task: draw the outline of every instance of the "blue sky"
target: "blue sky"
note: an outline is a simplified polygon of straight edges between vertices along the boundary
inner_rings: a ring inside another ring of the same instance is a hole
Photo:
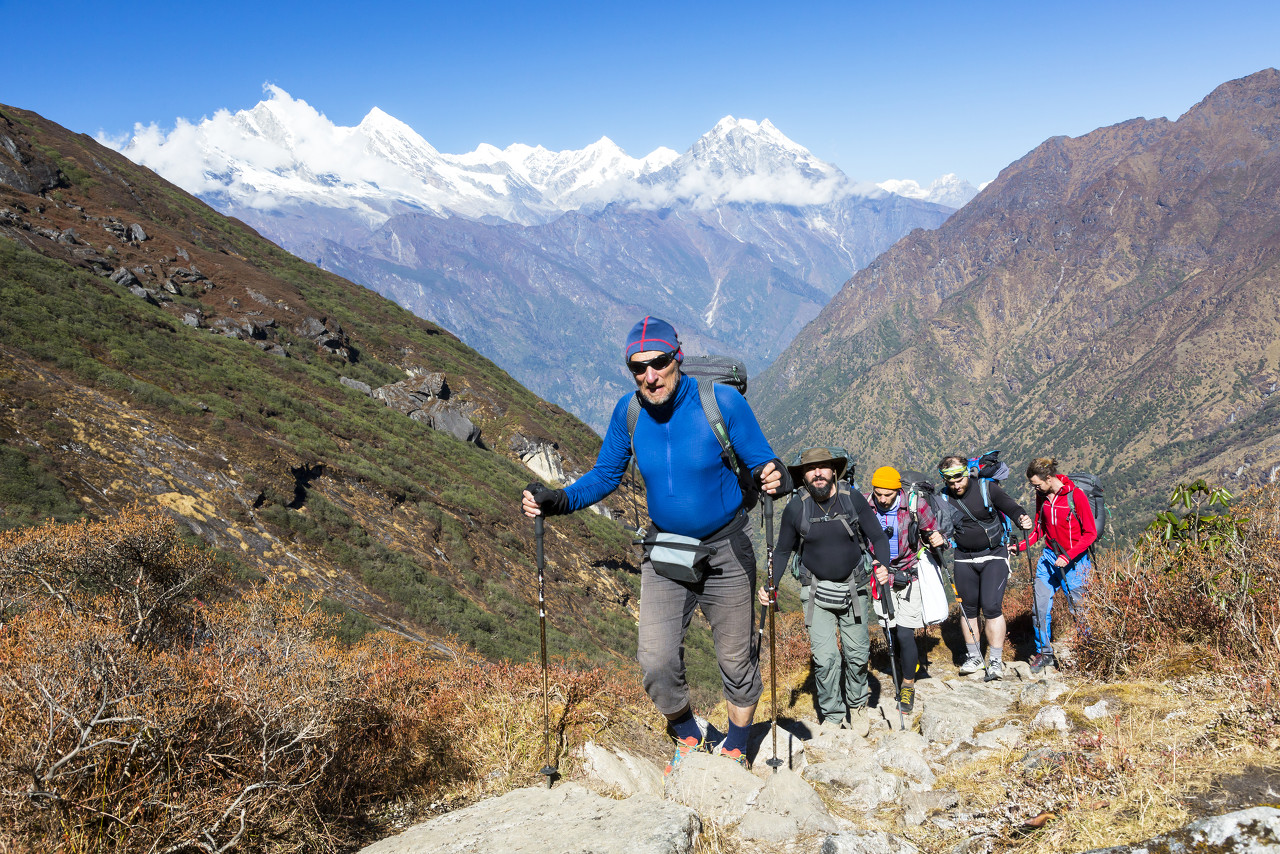
[[[1078,135],[1131,117],[1177,117],[1220,83],[1280,64],[1280,3],[1262,2],[1071,4],[969,2],[893,4],[773,2],[529,3],[245,2],[226,0],[217,4],[80,2],[57,7],[0,0],[7,35],[0,102],[31,109],[78,132],[120,136],[139,123],[172,127],[178,116],[195,121],[220,109],[243,110],[263,99],[263,84],[274,83],[342,125],[354,125],[375,105],[406,122],[444,153],[464,153],[482,142],[540,144],[554,150],[580,148],[606,135],[637,158],[662,145],[682,151],[724,115],[771,121],[784,133],[858,180],[905,178],[925,183],[948,171],[979,184],[1053,134]]]

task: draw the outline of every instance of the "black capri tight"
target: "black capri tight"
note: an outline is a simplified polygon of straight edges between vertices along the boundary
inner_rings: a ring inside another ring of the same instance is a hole
[[[894,626],[894,636],[901,667],[901,678],[905,680],[915,680],[919,660],[915,634],[915,628],[900,626]]]
[[[962,609],[966,619],[973,619],[977,617],[980,604],[983,616],[989,620],[1002,616],[1002,604],[1010,573],[1007,550],[1002,547],[987,554],[975,555],[957,550],[955,558],[955,582],[957,594],[962,601]]]

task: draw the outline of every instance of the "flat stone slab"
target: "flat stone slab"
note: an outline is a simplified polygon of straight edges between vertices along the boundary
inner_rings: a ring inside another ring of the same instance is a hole
[[[661,797],[664,785],[662,771],[652,761],[620,751],[608,749],[589,741],[582,747],[583,772],[586,777],[586,786],[602,794],[614,794],[629,797],[636,794],[645,794]]]
[[[845,831],[826,837],[820,850],[820,854],[918,854],[919,849],[904,839],[878,831]]]
[[[976,727],[980,722],[1003,714],[1014,702],[1009,692],[980,682],[957,679],[942,683],[941,690],[932,686],[925,692],[917,692],[925,706],[921,716],[921,732],[929,742],[944,742],[971,739]]]
[[[797,773],[783,769],[768,778],[757,796],[754,804],[738,825],[737,832],[743,838],[755,841],[782,842],[802,835],[835,832],[837,824],[814,789]]]
[[[364,854],[552,854],[690,854],[701,823],[696,813],[685,806],[643,794],[620,801],[601,797],[574,783],[561,783],[550,789],[540,787],[517,790],[431,820],[362,849]]]
[[[805,779],[815,783],[821,783],[829,787],[829,794],[844,804],[865,812],[873,810],[885,803],[896,800],[904,790],[904,778],[881,769],[873,757],[870,761],[844,762],[834,762],[808,766],[804,773]]]

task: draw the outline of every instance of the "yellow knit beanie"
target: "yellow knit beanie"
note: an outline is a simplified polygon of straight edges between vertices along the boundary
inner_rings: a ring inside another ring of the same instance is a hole
[[[873,488],[890,489],[901,489],[901,478],[899,472],[894,468],[890,466],[884,466],[877,469],[874,473],[871,481]]]

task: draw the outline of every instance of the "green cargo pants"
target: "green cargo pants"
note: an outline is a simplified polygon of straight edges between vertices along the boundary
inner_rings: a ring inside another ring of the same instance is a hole
[[[808,603],[811,587],[801,586],[801,604],[805,613],[813,660],[818,712],[821,720],[842,720],[848,708],[866,707],[870,695],[867,679],[870,645],[867,622],[876,618],[867,587],[858,590],[860,616],[855,615],[853,605],[839,613],[815,606],[810,610]]]

